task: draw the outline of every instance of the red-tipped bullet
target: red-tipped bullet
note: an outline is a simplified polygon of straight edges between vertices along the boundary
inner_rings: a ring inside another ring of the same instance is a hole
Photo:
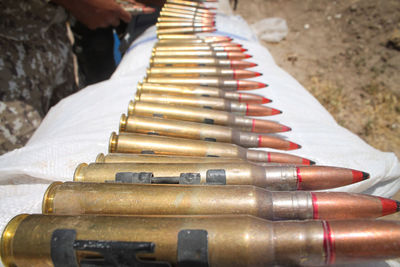
[[[292,150],[301,148],[301,146],[290,141],[289,141],[276,137],[264,135],[259,135],[258,138],[258,147],[265,147],[278,149],[283,150]]]
[[[282,132],[287,132],[292,130],[293,129],[287,126],[284,126],[283,124],[281,131]]]
[[[381,203],[382,211],[381,216],[385,216],[396,212],[400,211],[400,202],[390,199],[379,197]]]
[[[313,219],[339,219],[362,218],[375,218],[395,213],[399,211],[398,208],[399,202],[391,199],[362,194],[335,192],[312,192],[313,212]]]
[[[257,66],[257,64],[250,62],[238,60],[232,60],[229,62],[231,62],[230,64],[231,68],[238,69],[244,69],[253,67]]]
[[[262,104],[270,103],[273,101],[267,98],[263,98],[262,100]]]
[[[253,120],[252,128],[251,130],[252,132],[261,133],[271,133],[284,132],[288,130],[286,129],[291,129],[288,127],[283,125],[276,122],[266,120],[254,119]]]
[[[246,93],[237,93],[238,95],[237,101],[245,103],[260,104],[268,103],[272,102],[272,101],[259,95]],[[232,93],[234,93],[233,91]]]
[[[250,161],[258,161],[263,162],[280,163],[291,164],[295,164],[302,165],[305,159],[301,157],[285,153],[271,152],[247,149],[247,159]]]
[[[246,54],[245,54],[241,52],[226,52],[227,54],[226,58],[227,57],[229,59],[239,59],[250,58],[253,56]]]
[[[263,88],[269,86],[266,84],[262,83],[253,81],[241,80],[237,80],[237,90],[251,90]]]
[[[312,190],[316,189],[315,186],[319,186],[319,189],[323,189],[343,186],[359,182],[354,180],[353,175],[354,170],[345,168],[332,167],[326,166],[313,166],[309,167],[306,166],[297,168],[297,173],[299,180],[298,187],[302,190]]]
[[[247,104],[247,108],[246,113],[247,116],[273,116],[271,115],[281,114],[282,112],[276,109],[267,107],[260,105],[251,104]]]
[[[365,180],[369,178],[369,174],[367,173],[355,170],[352,171],[353,177],[353,181],[355,182],[359,182]]]
[[[233,74],[232,78],[237,80],[240,79],[245,79],[250,78],[257,77],[263,74],[259,73],[259,72],[248,71],[250,70],[236,69],[232,69],[233,73]]]

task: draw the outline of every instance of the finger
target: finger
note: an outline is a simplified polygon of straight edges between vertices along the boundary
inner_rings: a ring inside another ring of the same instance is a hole
[[[119,16],[118,17],[124,21],[124,22],[129,23],[131,19],[131,14],[123,9],[121,8],[118,9],[119,14],[118,14]]]

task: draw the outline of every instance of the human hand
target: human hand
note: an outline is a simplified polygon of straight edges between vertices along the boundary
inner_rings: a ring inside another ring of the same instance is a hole
[[[61,5],[71,12],[74,17],[82,23],[86,25],[90,29],[95,29],[101,27],[118,26],[121,20],[122,20],[128,23],[131,19],[131,15],[126,11],[117,3],[113,0],[52,0],[56,3]],[[125,0],[133,3],[136,1],[129,0]]]

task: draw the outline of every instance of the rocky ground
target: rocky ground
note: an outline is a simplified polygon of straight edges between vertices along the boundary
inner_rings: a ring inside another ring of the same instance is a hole
[[[377,1],[371,0],[327,1],[309,0],[254,0],[250,1],[239,1],[236,13],[240,14],[251,24],[268,17],[279,17],[286,20],[289,30],[287,37],[279,43],[275,44],[263,42],[265,46],[270,50],[278,64],[292,75],[316,97],[330,112],[340,124],[357,134],[371,145],[381,150],[395,152],[400,158],[400,74],[400,1],[396,0]]]

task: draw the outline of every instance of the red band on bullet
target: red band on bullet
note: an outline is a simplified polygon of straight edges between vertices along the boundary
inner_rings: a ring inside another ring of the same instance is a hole
[[[240,92],[239,95],[238,102],[241,102],[242,98],[242,94]]]
[[[236,79],[237,79],[237,74],[235,69],[233,69],[233,78]]]
[[[297,190],[301,190],[302,176],[301,178],[300,170],[297,166],[296,168],[297,180],[298,184],[297,182]]]
[[[255,128],[255,127],[256,122],[254,118],[252,121],[252,130],[250,131],[254,132]]]
[[[387,199],[379,197],[380,200],[382,205],[382,216],[383,216],[394,213],[397,211],[397,205],[396,201],[389,199]]]
[[[232,60],[228,61],[230,62],[230,68],[233,69]]]
[[[316,196],[312,191],[311,194],[312,198],[313,212],[313,219],[319,219],[318,208],[317,198]]]
[[[267,154],[268,156],[267,161],[270,162],[271,162],[271,155],[269,151]]]
[[[237,86],[237,90],[241,90],[239,89],[240,87],[240,80],[236,80]]]
[[[262,143],[262,137],[260,134],[258,137],[258,147],[261,147]]]
[[[333,264],[335,261],[335,249],[334,238],[329,222],[325,221],[322,221],[322,225],[324,233],[323,241],[323,245],[326,257],[326,264]]]
[[[246,105],[246,115],[249,115],[249,106],[247,102]]]

